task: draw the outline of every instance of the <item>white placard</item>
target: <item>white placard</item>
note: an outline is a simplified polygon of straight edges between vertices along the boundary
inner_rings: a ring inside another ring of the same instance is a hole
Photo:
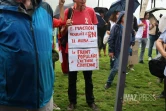
[[[97,33],[97,25],[75,25],[68,27],[68,44],[69,46],[67,47],[72,48],[87,48],[94,47],[98,47],[98,44],[97,40],[98,42],[97,36],[98,38]]]
[[[72,71],[81,71],[94,70],[98,70],[99,68],[99,59],[98,48],[88,48],[84,49],[71,49],[67,50],[69,51],[69,70]]]

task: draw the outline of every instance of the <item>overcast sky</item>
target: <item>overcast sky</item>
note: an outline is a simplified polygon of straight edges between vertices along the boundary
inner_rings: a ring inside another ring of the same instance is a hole
[[[98,6],[102,7],[106,7],[109,8],[113,2],[117,1],[115,0],[100,0],[100,5]],[[98,0],[87,0],[87,6],[89,6],[93,8],[97,6],[98,4]],[[156,0],[156,7],[162,7],[166,8],[166,0]],[[55,8],[57,5],[59,1],[60,0],[46,0],[52,7],[54,11],[55,9]],[[140,8],[138,7],[135,13],[136,17],[139,17],[139,12]],[[149,0],[149,1],[148,5],[147,10],[151,8],[151,0]],[[66,0],[65,4],[72,3],[73,0]],[[166,14],[166,11],[161,11],[161,13],[164,13],[165,12]],[[159,11],[158,13],[155,13],[159,15],[160,13]],[[139,2],[142,0],[138,0]]]

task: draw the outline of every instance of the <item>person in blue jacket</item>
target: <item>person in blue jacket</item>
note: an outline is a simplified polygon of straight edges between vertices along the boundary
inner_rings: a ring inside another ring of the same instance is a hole
[[[111,63],[111,68],[112,68],[107,81],[105,85],[105,89],[106,89],[110,88],[115,76],[118,71],[119,64],[119,60],[121,48],[122,40],[122,33],[124,24],[124,20],[125,12],[123,11],[121,12],[120,13],[116,23],[113,27],[111,31],[110,37],[108,38],[109,52],[110,59],[111,59],[113,63]],[[131,54],[130,46],[134,44],[135,39],[133,37],[131,32],[131,41],[129,45],[129,52],[130,56]]]
[[[0,0],[0,111],[23,111],[27,110],[40,111],[52,111],[53,105],[52,106],[53,101],[52,97],[53,93],[54,73],[53,71],[52,58],[52,43],[53,21],[53,12],[50,6],[46,2],[42,2],[42,0]],[[59,0],[62,6],[62,0]]]

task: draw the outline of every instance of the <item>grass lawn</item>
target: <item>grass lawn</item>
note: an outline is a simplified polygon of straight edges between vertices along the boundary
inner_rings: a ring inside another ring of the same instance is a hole
[[[138,64],[134,66],[135,71],[130,71],[128,75],[126,75],[126,78],[125,97],[128,96],[128,98],[123,99],[125,100],[123,106],[123,111],[164,111],[164,105],[165,107],[164,99],[161,99],[155,98],[152,96],[160,94],[163,89],[163,84],[157,82],[157,78],[153,76],[149,73],[147,57],[147,50],[146,50],[144,62],[146,63],[144,64]],[[106,81],[110,71],[110,66],[109,59],[108,55],[107,57],[102,56],[100,59],[100,70],[93,71],[93,76],[94,92],[96,104],[97,104],[101,111],[114,111],[114,107],[116,95],[117,74],[111,88],[106,90],[104,89],[104,85]],[[61,111],[66,111],[67,107],[68,103],[69,105],[67,92],[68,84],[68,76],[62,74],[61,69],[60,62],[56,62],[56,68],[55,72],[56,72],[55,90],[54,97],[54,101],[61,109]],[[86,103],[84,89],[85,89],[84,80],[82,72],[78,72],[77,87],[77,107],[74,111],[91,111],[91,110]]]

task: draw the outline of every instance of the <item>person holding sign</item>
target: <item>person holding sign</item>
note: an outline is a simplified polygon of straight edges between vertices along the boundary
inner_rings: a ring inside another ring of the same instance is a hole
[[[72,9],[72,15],[69,20],[68,18],[67,20],[67,14],[68,16],[69,9],[67,9],[65,10],[65,14],[66,26],[64,31],[67,31],[68,26],[75,25],[93,25],[98,23],[96,15],[93,9],[88,7],[85,5],[86,1],[87,0],[74,0],[75,4],[73,8]],[[77,96],[76,85],[77,75],[77,71],[69,71],[68,76],[68,96],[70,104],[68,106],[67,110],[74,110],[77,103]],[[92,76],[92,71],[83,71],[85,82],[85,87],[86,101],[90,108],[91,108],[96,111],[98,110],[98,109],[94,101],[93,89]]]

